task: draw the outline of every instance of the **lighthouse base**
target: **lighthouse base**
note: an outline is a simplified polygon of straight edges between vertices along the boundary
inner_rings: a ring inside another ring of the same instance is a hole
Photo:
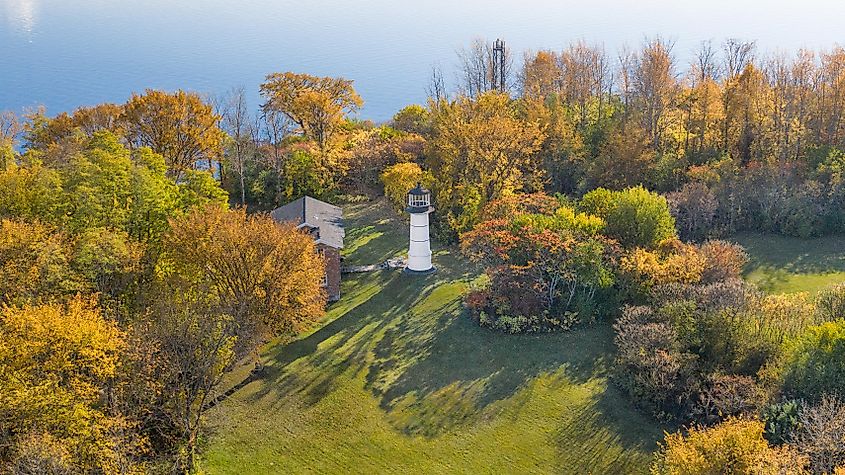
[[[415,270],[411,270],[410,268],[406,267],[404,268],[403,273],[410,275],[426,275],[431,274],[436,272],[436,268],[432,266],[430,269],[421,271]]]

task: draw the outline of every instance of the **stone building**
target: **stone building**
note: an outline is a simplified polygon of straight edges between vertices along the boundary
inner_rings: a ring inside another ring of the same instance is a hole
[[[276,222],[292,222],[300,229],[305,231],[313,237],[317,245],[318,252],[324,256],[326,264],[326,273],[324,277],[324,286],[330,301],[337,301],[340,297],[341,265],[340,249],[342,249],[345,234],[343,226],[343,214],[341,208],[310,197],[306,196],[271,211],[270,215]]]

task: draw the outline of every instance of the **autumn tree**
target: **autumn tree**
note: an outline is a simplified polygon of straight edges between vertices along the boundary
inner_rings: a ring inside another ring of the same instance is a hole
[[[435,199],[448,228],[455,232],[467,231],[474,223],[477,213],[486,203],[531,184],[536,177],[537,168],[533,158],[539,148],[544,136],[537,123],[527,121],[521,118],[508,95],[492,92],[473,99],[464,96],[448,104],[442,104],[434,110],[434,129],[432,138],[428,142],[428,168],[433,175]]]
[[[55,169],[45,166],[37,159],[29,160],[32,156],[28,153],[20,164],[10,163],[4,168],[0,170],[0,217],[13,218],[35,219],[48,222],[57,222],[61,220],[67,209],[63,195],[61,174]]]
[[[143,441],[131,438],[128,422],[109,412],[106,388],[119,371],[120,354],[124,347],[124,333],[112,322],[104,318],[91,302],[76,298],[66,305],[56,304],[3,308],[0,312],[0,379],[5,382],[0,387],[0,412],[4,443],[0,445],[0,462],[9,470],[11,465],[31,466],[53,454],[55,458],[51,464],[69,472],[116,473],[123,470],[132,471],[133,459],[143,448]]]
[[[204,208],[197,208],[186,216],[172,220],[170,230],[165,240],[167,271],[163,284],[166,288],[181,292],[200,292],[216,305],[219,311],[232,316],[239,326],[238,334],[242,348],[251,349],[255,342],[270,336],[290,335],[301,330],[322,315],[325,298],[321,285],[324,272],[324,264],[315,249],[313,239],[289,224],[278,224],[266,215],[247,215],[244,209],[227,210],[220,206],[211,205]]]
[[[599,45],[591,45],[583,41],[579,41],[569,45],[558,57],[558,62],[561,73],[561,92],[565,102],[573,107],[577,112],[577,123],[579,127],[584,128],[602,120],[606,93],[610,87],[610,73],[609,64],[603,47]]]
[[[679,89],[679,85],[676,78],[675,60],[672,54],[672,44],[660,38],[656,38],[645,43],[639,53],[634,73],[634,93],[642,116],[641,123],[646,135],[655,149],[659,149],[666,139],[666,135],[673,119],[673,113]]]
[[[179,90],[174,93],[148,89],[144,94],[134,94],[124,107],[120,120],[126,131],[127,139],[133,148],[148,147],[165,158],[170,176],[180,177],[185,171],[194,167],[199,161],[206,161],[210,169],[212,163],[221,157],[224,135],[218,125],[220,117],[214,113],[213,107],[202,99],[198,94]]]
[[[264,111],[274,111],[285,115],[298,126],[304,136],[316,142],[322,150],[327,148],[333,135],[348,114],[356,112],[364,103],[352,86],[352,81],[341,78],[323,77],[287,72],[269,74],[261,87],[261,93],[265,100],[263,107]]]
[[[110,103],[104,103],[89,107],[83,107],[78,109],[74,112],[72,117],[74,125],[82,131],[86,136],[93,136],[96,132],[107,131],[114,133],[115,135],[122,136],[124,132],[121,127],[120,117],[123,112],[123,106]]]
[[[589,189],[600,187],[605,187],[616,190],[620,190],[634,186],[649,185],[655,182],[656,168],[655,153],[648,140],[645,130],[638,123],[631,123],[616,128],[609,132],[607,140],[595,158],[585,167],[583,184]]]
[[[524,56],[523,65],[521,76],[522,95],[525,97],[536,98],[543,100],[560,90],[561,74],[557,56],[553,51],[542,50],[535,53],[526,52]]]
[[[420,105],[415,104],[404,107],[393,116],[391,122],[393,128],[410,133],[425,135],[430,131],[430,113],[428,109]]]
[[[772,447],[763,437],[763,423],[755,420],[732,419],[711,428],[695,427],[688,430],[686,434],[679,432],[668,434],[656,455],[651,472],[656,475],[663,474],[757,473],[806,474],[807,459],[788,447]]]
[[[380,174],[387,169],[397,164],[420,161],[425,147],[425,140],[417,134],[402,132],[386,126],[369,129],[357,130],[350,133],[348,140],[349,151],[345,159],[346,165],[346,171],[339,184],[344,191],[354,193],[371,193],[379,188]]]
[[[10,111],[0,111],[0,170],[5,169],[7,165],[11,164],[15,155],[15,146],[17,143],[18,137],[24,127],[17,115]]]
[[[72,256],[70,241],[66,235],[55,230],[52,226],[35,222],[3,219],[0,223],[0,266],[4,270],[0,275],[0,304],[21,304],[59,297],[82,290],[84,282],[71,266]]]
[[[154,413],[163,415],[167,422],[152,422],[164,426],[157,429],[170,429],[165,425],[172,425],[175,433],[174,438],[167,441],[174,446],[168,448],[173,452],[175,473],[191,473],[195,467],[196,453],[200,435],[213,393],[235,359],[238,327],[233,317],[216,309],[200,295],[189,290],[185,293],[161,296],[136,329],[144,346],[156,349],[155,359],[151,362],[158,391],[152,409]]]
[[[422,183],[426,186],[430,186],[431,180],[430,174],[425,173],[418,164],[410,162],[399,163],[386,168],[380,176],[381,181],[384,187],[384,194],[397,212],[402,213],[407,205],[408,193],[417,183]]]

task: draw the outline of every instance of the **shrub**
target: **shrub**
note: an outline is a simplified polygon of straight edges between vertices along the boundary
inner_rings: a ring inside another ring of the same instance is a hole
[[[782,234],[804,238],[820,235],[824,230],[824,215],[820,203],[822,199],[822,191],[818,183],[813,181],[805,181],[799,189],[795,190],[786,197],[782,207],[778,211],[778,231]]]
[[[755,420],[741,419],[730,419],[711,428],[693,427],[685,434],[679,432],[668,434],[656,454],[652,469],[652,474],[683,474],[687,475],[704,474],[800,474],[805,472],[806,459],[788,447],[773,448],[763,437],[763,423]]]
[[[677,415],[691,388],[690,381],[694,360],[693,356],[681,351],[677,333],[669,322],[664,321],[648,307],[628,307],[623,310],[623,314],[614,325],[616,335],[614,340],[617,350],[617,381],[635,402],[662,419],[671,419]]]
[[[762,414],[762,418],[765,423],[765,437],[771,443],[779,445],[788,442],[799,425],[800,405],[798,401],[794,400],[771,404],[765,408]]]
[[[616,192],[600,189],[593,190],[585,195],[581,202],[581,208],[586,212],[602,218],[607,222],[606,236],[618,240],[625,248],[641,247],[654,250],[662,241],[676,237],[675,221],[670,212],[666,198],[639,186]]]
[[[712,283],[732,279],[737,279],[741,277],[741,273],[748,260],[748,256],[742,246],[724,241],[718,240],[712,240],[704,243],[698,248],[700,255],[705,259],[705,265],[701,280],[705,283]]]
[[[682,243],[676,240],[666,240],[655,252],[639,248],[635,249],[621,259],[620,264],[620,270],[629,277],[636,293],[645,293],[654,287],[673,283],[690,284],[699,282],[706,267],[706,261],[695,246]]]
[[[480,325],[511,333],[531,333],[567,330],[579,322],[578,313],[569,311],[555,312],[540,310],[544,305],[538,293],[533,289],[534,280],[529,274],[506,267],[490,273],[490,282],[486,288],[471,290],[465,297],[465,304],[470,313]]]
[[[686,240],[699,241],[715,234],[716,213],[718,206],[718,201],[715,195],[704,183],[692,182],[683,186],[680,190],[670,193],[666,196],[672,214],[676,221],[680,237]]]
[[[834,322],[829,322],[810,328],[790,344],[784,359],[782,374],[783,389],[790,396],[815,400],[822,394],[828,393],[845,394],[845,319]]]
[[[752,377],[737,375],[726,375],[714,374],[709,376],[692,409],[692,416],[697,420],[706,424],[711,424],[728,417],[753,415],[758,411],[766,399],[765,394]]]
[[[824,396],[817,405],[805,405],[802,409],[800,416],[799,429],[796,433],[792,443],[798,450],[809,459],[811,472],[818,474],[833,473],[836,468],[845,468],[845,403],[831,396]]]
[[[614,327],[618,352],[616,363],[622,385],[634,399],[659,415],[693,417],[710,424],[726,416],[747,414],[755,411],[767,401],[767,393],[759,388],[756,378],[761,369],[780,359],[786,341],[804,331],[813,321],[813,305],[804,294],[762,297],[752,287],[740,280],[731,279],[722,282],[693,285],[678,283],[656,286],[649,293],[650,307],[627,307]]]
[[[816,298],[816,306],[817,318],[819,322],[831,321],[839,319],[845,318],[845,283],[841,283],[830,287],[819,292]]]

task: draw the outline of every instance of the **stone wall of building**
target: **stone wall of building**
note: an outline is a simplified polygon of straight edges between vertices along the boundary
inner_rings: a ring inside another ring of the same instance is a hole
[[[319,245],[319,249],[321,250],[325,260],[326,266],[326,289],[329,301],[335,301],[340,299],[341,266],[340,255],[340,250],[323,245]]]

